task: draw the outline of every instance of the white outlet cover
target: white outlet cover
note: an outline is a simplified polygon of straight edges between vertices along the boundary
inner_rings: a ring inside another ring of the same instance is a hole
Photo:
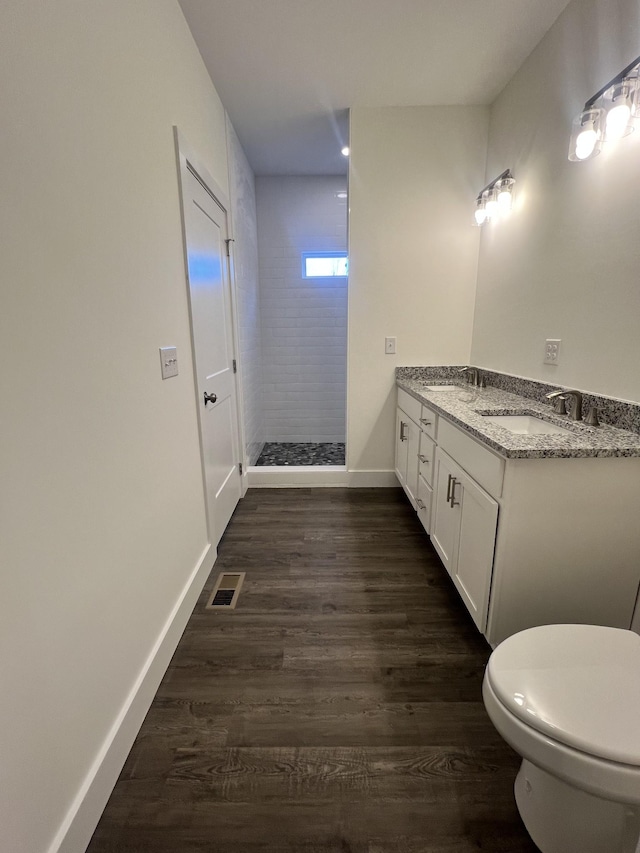
[[[167,379],[178,375],[177,348],[175,347],[163,347],[158,351],[160,352],[161,368],[162,380]]]
[[[560,352],[561,339],[546,339],[545,344],[545,349],[544,364],[558,365]]]

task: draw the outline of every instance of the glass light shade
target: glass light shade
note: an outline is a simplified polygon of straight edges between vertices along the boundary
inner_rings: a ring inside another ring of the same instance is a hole
[[[344,146],[341,150],[342,155],[346,157],[349,156],[350,152],[350,148],[348,146]]]
[[[611,87],[608,93],[606,120],[606,141],[619,139],[631,132],[634,128],[630,123],[632,112],[634,106],[633,99],[635,88],[635,81],[625,78],[622,82]]]
[[[572,161],[583,161],[597,155],[600,151],[602,146],[604,113],[603,109],[594,107],[584,111],[574,119],[568,158]]]
[[[498,206],[501,213],[508,213],[512,207],[512,192],[515,181],[512,177],[506,177],[500,181],[498,188]]]
[[[487,219],[487,213],[483,199],[480,196],[476,201],[476,209],[474,215],[476,226],[482,226]]]
[[[625,135],[627,131],[629,120],[631,116],[631,109],[626,103],[612,107],[608,112],[606,126],[606,136],[607,140],[613,140],[618,139]]]
[[[487,197],[485,203],[487,218],[492,218],[499,212],[498,197],[498,192],[495,187],[487,191]]]
[[[640,66],[633,70],[630,79],[633,85],[632,100],[632,118],[640,119]]]

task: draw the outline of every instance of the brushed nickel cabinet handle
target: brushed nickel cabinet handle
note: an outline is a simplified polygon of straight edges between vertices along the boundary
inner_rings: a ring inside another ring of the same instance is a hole
[[[429,460],[424,455],[420,454],[419,455],[418,457],[421,462],[428,464]]]
[[[426,426],[430,426],[432,423],[431,421],[424,418],[420,418],[420,422]]]
[[[401,421],[400,424],[400,438],[401,442],[406,440],[405,429],[407,425],[407,424]]]
[[[452,508],[460,505],[460,502],[455,500],[455,489],[458,482],[456,479],[452,477],[451,491],[450,502]]]
[[[447,503],[450,503],[451,497],[451,485],[453,478],[451,474],[448,475],[447,494],[446,499]]]
[[[418,507],[422,510],[426,509],[426,506],[421,499],[417,499],[416,502]]]

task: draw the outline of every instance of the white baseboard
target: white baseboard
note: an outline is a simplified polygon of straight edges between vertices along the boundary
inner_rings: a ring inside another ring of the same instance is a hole
[[[158,637],[133,686],[53,841],[48,849],[48,853],[84,853],[111,793],[186,625],[217,556],[211,545],[207,545]]]
[[[399,483],[394,470],[356,470],[349,472],[349,487],[356,488],[386,488],[399,487]]]
[[[258,466],[248,468],[248,480],[250,488],[289,488],[352,487],[394,487],[399,485],[394,471],[349,471],[341,466]]]
[[[248,469],[249,488],[286,488],[331,487],[347,486],[347,472],[344,466],[253,466]]]

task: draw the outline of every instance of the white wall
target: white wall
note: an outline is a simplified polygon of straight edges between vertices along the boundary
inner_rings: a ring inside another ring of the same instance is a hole
[[[262,382],[262,361],[258,267],[257,224],[255,185],[254,175],[231,123],[227,118],[230,167],[230,181],[233,233],[232,254],[238,322],[238,348],[239,374],[242,390],[242,414],[244,430],[245,452],[248,466],[255,464],[264,443],[264,428]]]
[[[346,190],[346,177],[318,176],[308,177],[278,176],[256,178],[260,283],[260,301],[263,372],[263,403],[265,440],[283,442],[341,442],[345,441],[347,288],[347,279],[303,279],[302,274],[302,253],[309,251],[347,251],[347,200],[336,197],[337,192]]]
[[[509,221],[483,227],[471,361],[479,366],[640,402],[640,379],[638,342],[640,243],[637,226],[640,221],[640,129],[617,144],[607,144],[601,154],[589,162],[571,163],[567,159],[571,122],[585,102],[640,53],[640,7],[635,0],[573,0],[492,106],[487,174],[490,179],[509,166],[516,177],[516,208]],[[545,338],[562,339],[561,362],[557,367],[542,365]]]
[[[470,353],[477,266],[479,229],[471,227],[474,197],[484,183],[488,110],[482,107],[353,108],[350,137],[350,229],[348,437],[348,469],[362,473],[393,470],[395,397],[394,372],[396,365],[445,364],[468,363]],[[397,355],[384,355],[384,336],[397,336]]]
[[[0,821],[3,851],[35,853],[57,849],[60,825],[73,809],[105,742],[199,562],[207,544],[190,345],[177,178],[172,127],[175,122],[221,186],[228,187],[224,112],[175,0],[34,3],[6,0],[0,7],[0,62],[2,125],[0,255],[2,368],[1,381],[2,592],[0,596]],[[178,345],[180,377],[161,382],[158,347]],[[84,850],[82,830],[63,849]]]

